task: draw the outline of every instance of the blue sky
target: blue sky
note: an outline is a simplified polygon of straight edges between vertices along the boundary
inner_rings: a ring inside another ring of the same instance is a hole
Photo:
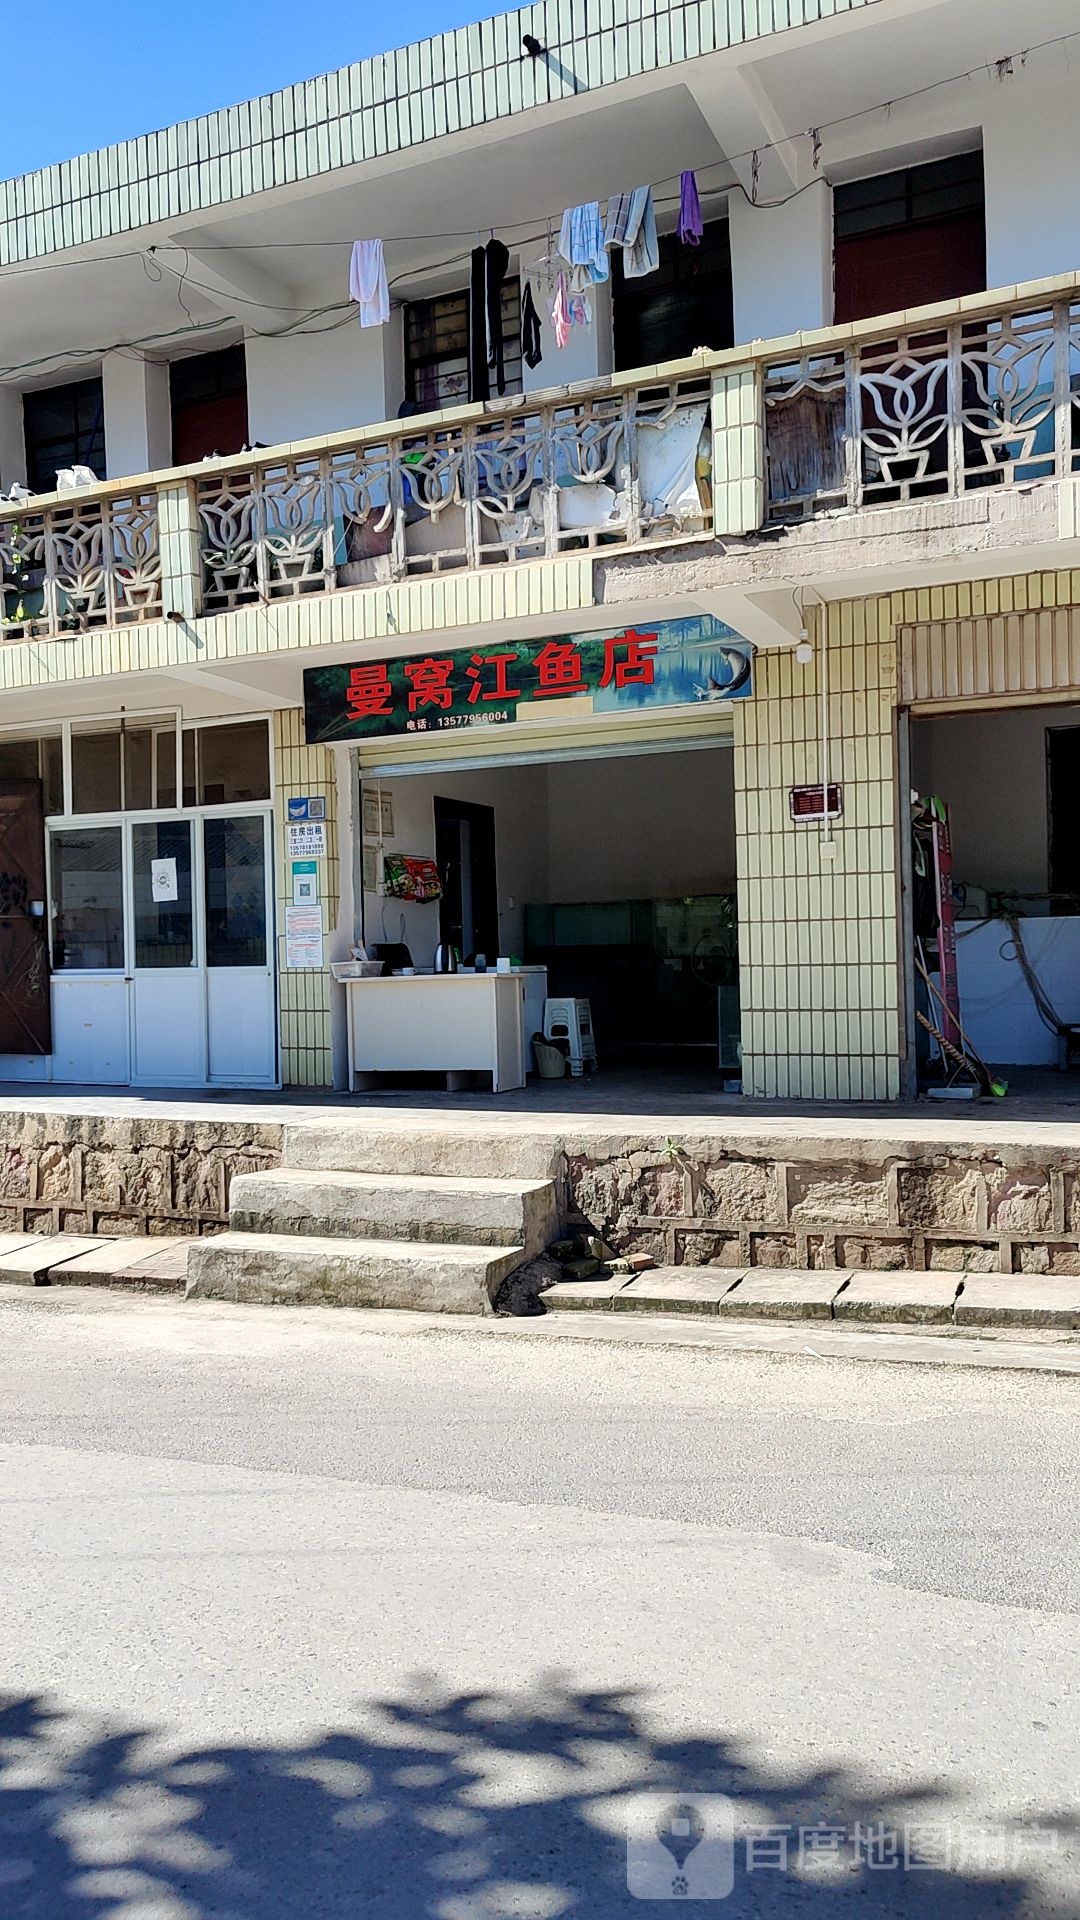
[[[403,7],[380,6],[373,0],[94,0],[77,30],[65,31],[57,14],[51,31],[40,0],[36,17],[45,37],[36,56],[17,62],[22,79],[8,81],[0,114],[0,178],[5,178],[278,88],[377,52],[500,12],[499,0],[411,0]]]

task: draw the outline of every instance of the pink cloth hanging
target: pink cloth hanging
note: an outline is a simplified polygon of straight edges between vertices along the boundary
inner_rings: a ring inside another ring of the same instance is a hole
[[[569,339],[572,323],[567,297],[565,275],[560,271],[557,277],[556,292],[551,308],[551,318],[557,348],[564,349]]]

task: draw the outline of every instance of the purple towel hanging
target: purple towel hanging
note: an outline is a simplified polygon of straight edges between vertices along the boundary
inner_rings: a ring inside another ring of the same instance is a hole
[[[678,234],[680,242],[685,245],[698,246],[703,234],[703,221],[695,175],[692,170],[682,171],[680,186],[680,204]]]

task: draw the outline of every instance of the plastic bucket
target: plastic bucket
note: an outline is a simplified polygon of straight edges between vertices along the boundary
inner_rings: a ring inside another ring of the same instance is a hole
[[[565,1076],[566,1068],[566,1057],[559,1049],[549,1044],[542,1035],[538,1034],[533,1037],[532,1043],[539,1076],[546,1079],[558,1079]]]

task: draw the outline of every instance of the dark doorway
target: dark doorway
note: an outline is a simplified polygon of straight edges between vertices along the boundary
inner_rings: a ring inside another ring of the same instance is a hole
[[[1080,727],[1063,727],[1046,729],[1049,827],[1049,882],[1052,912],[1076,915],[1080,901]]]
[[[982,154],[975,152],[838,186],[834,192],[834,319],[837,324],[929,304],[984,290],[986,281],[984,189]]]
[[[483,953],[492,967],[499,951],[499,933],[496,865],[495,812],[492,807],[434,797],[436,861],[445,891],[440,902],[440,941],[458,948],[464,962],[476,953]]]
[[[240,452],[249,441],[245,351],[242,344],[222,350],[175,361],[170,365],[170,388],[172,427],[172,456],[174,465],[187,465],[212,455],[225,456]]]
[[[51,1011],[45,904],[45,847],[42,784],[39,780],[5,780],[0,787],[0,1054],[45,1055],[51,1053]]]
[[[707,223],[699,247],[684,246],[675,235],[663,236],[659,243],[659,270],[641,279],[625,279],[618,248],[612,258],[615,369],[621,371],[687,357],[699,346],[719,350],[732,346],[734,337],[732,279],[728,221],[724,219]]]

